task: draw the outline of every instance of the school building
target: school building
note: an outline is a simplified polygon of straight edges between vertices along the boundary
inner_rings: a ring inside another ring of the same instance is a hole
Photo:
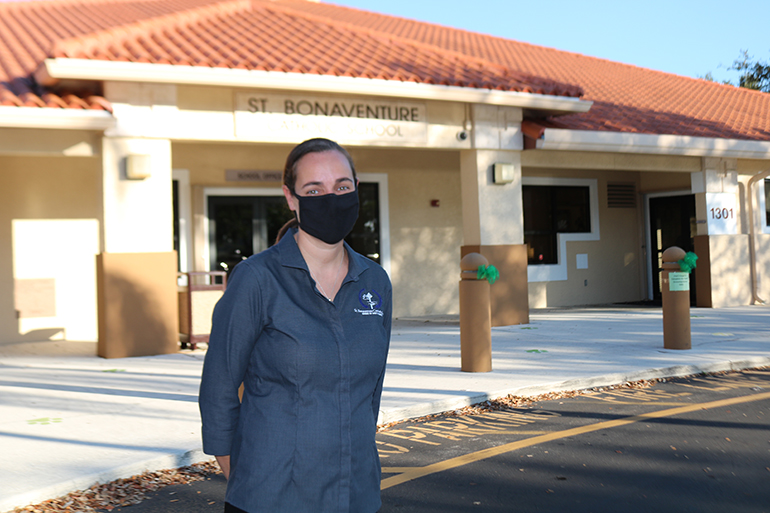
[[[60,0],[0,4],[0,345],[42,340],[91,341],[113,337],[138,348],[151,339],[156,352],[174,351],[178,338],[177,272],[226,271],[242,259],[271,245],[277,228],[289,217],[280,190],[283,162],[292,145],[317,135],[334,139],[349,148],[360,174],[361,218],[349,240],[355,249],[384,265],[393,280],[395,317],[458,314],[459,261],[463,252],[480,251],[499,269],[502,278],[492,286],[494,324],[527,323],[529,308],[635,302],[660,297],[658,272],[662,250],[675,244],[700,256],[690,282],[693,305],[720,307],[761,303],[770,296],[770,95],[525,43],[308,0]]]

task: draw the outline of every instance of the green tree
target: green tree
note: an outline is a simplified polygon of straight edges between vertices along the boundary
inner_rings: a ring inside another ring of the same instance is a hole
[[[754,60],[753,56],[750,56],[747,50],[742,50],[739,58],[735,60],[732,66],[728,69],[741,72],[738,85],[741,87],[766,92],[770,92],[770,63],[764,62]]]

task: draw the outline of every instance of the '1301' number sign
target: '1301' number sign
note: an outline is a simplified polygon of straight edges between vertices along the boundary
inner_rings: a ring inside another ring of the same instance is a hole
[[[737,234],[736,203],[736,195],[732,193],[706,193],[707,211],[708,235]]]

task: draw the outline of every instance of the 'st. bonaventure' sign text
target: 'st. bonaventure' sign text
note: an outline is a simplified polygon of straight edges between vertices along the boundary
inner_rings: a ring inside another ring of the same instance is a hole
[[[251,140],[284,141],[292,142],[312,137],[327,137],[343,142],[354,142],[371,144],[396,145],[424,143],[427,137],[427,126],[425,106],[417,103],[351,99],[312,96],[239,93],[236,97],[235,121],[236,125],[236,137]]]

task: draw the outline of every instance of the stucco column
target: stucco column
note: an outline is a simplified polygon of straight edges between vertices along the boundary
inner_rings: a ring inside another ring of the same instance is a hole
[[[103,163],[101,188],[103,217],[101,251],[110,253],[164,252],[173,251],[173,220],[171,162],[171,144],[169,140],[125,138],[103,138]],[[128,179],[127,170],[130,160],[150,174],[147,178]]]
[[[695,252],[699,257],[695,271],[697,306],[708,307],[720,307],[746,305],[751,304],[751,281],[747,230],[742,227],[742,209],[736,159],[709,158],[703,158],[702,171],[691,175],[691,187],[696,201],[696,221]]]
[[[461,153],[461,174],[463,225],[463,245],[498,245],[523,244],[523,221],[521,167],[520,152],[496,150],[466,150]],[[495,163],[512,165],[514,172],[513,182],[497,185],[493,180],[493,169]]]
[[[461,174],[463,225],[463,239],[462,256],[471,252],[482,253],[500,272],[500,279],[491,288],[492,326],[499,326],[524,323],[528,323],[528,295],[526,247],[523,243],[523,220],[521,166],[520,152],[523,146],[520,129],[521,115],[517,110],[485,106],[476,106],[473,111],[473,144],[476,149],[461,151]],[[513,172],[510,183],[494,183],[494,164],[508,164]]]
[[[104,357],[119,357],[169,353],[177,351],[178,329],[176,278],[176,255],[173,249],[173,225],[171,147],[170,140],[107,137],[103,139],[103,163],[101,177],[101,251],[97,258],[97,285],[99,333],[98,354]]]

